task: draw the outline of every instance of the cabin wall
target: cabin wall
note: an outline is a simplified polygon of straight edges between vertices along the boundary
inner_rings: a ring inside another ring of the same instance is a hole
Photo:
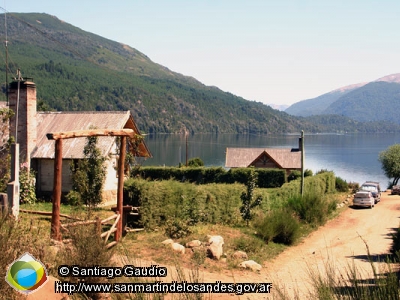
[[[34,159],[32,165],[36,173],[36,190],[38,195],[42,195],[51,196],[53,191],[54,177],[54,159]],[[115,157],[112,157],[106,161],[106,171],[107,169],[106,177],[103,189],[103,202],[116,202],[118,182],[116,168],[116,161]],[[62,164],[62,180],[61,184],[62,188],[62,193],[65,194],[72,190],[72,178],[70,168],[72,161],[71,159],[63,159]]]

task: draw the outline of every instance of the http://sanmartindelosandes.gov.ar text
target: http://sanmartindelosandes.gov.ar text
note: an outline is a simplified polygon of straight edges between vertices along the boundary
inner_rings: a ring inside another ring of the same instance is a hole
[[[83,281],[73,283],[66,281],[55,281],[55,293],[67,293],[70,295],[77,293],[159,293],[227,293],[239,295],[242,295],[246,293],[270,293],[272,287],[272,283],[222,283],[220,280],[213,283],[195,283],[184,281],[179,282],[173,281],[170,283],[165,283],[161,281],[137,283],[90,283]]]
[[[111,279],[122,277],[154,277],[161,278],[167,276],[167,268],[154,265],[147,267],[136,267],[132,265],[128,265],[123,267],[102,267],[100,266],[86,267],[62,265],[58,267],[58,274],[62,277],[76,277],[80,279],[76,282],[66,281],[56,281],[54,284],[55,293],[66,293],[70,295],[77,293],[179,293],[227,293],[241,295],[248,293],[271,293],[272,283],[225,283],[218,281],[211,283],[204,283],[181,281],[164,282],[159,280],[152,282],[148,279],[144,282],[107,282],[97,283],[87,282],[84,278],[93,277],[101,277]]]

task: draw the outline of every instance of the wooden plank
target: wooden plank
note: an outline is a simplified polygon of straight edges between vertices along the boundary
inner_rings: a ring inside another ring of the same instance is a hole
[[[63,227],[70,227],[82,225],[87,225],[94,224],[98,221],[94,220],[87,220],[85,221],[78,221],[76,222],[63,224]]]
[[[126,228],[125,231],[129,233],[130,232],[135,232],[144,231],[144,228],[136,228],[130,229],[132,228]]]
[[[118,215],[116,214],[114,215],[113,215],[101,221],[102,224],[104,224],[111,220],[112,220],[118,217]]]
[[[110,229],[107,233],[106,237],[105,238],[105,244],[106,244],[109,238],[109,237],[113,231],[112,230],[116,228],[117,230],[115,232],[115,236],[118,232],[118,224],[122,223],[121,222],[121,215],[118,214],[116,219],[114,223]],[[115,239],[116,242],[119,240]]]
[[[33,214],[44,215],[48,215],[48,216],[52,215],[52,212],[38,211],[22,209],[19,210],[19,211],[24,213]],[[69,216],[70,215],[63,214],[59,214],[60,216],[68,219],[77,220],[81,220],[81,219]]]
[[[110,229],[109,231],[101,233],[101,238],[104,238],[110,231],[110,234],[116,232],[117,230],[117,228],[112,228],[114,229]]]
[[[60,228],[62,231],[69,232],[69,230],[62,224],[60,224]]]
[[[106,245],[107,250],[108,249],[112,247],[117,244],[117,241],[114,241],[110,242],[110,243]]]
[[[136,135],[132,129],[92,129],[90,130],[77,130],[73,131],[61,132],[47,133],[46,136],[49,140],[54,140],[74,138],[82,137],[97,136],[120,136],[127,137],[127,136],[133,139]]]

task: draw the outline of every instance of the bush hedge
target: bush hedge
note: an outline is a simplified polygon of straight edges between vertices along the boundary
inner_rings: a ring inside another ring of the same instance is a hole
[[[130,179],[125,182],[125,196],[124,203],[128,205],[140,206],[141,216],[141,223],[145,228],[152,229],[167,225],[167,220],[182,220],[188,224],[193,225],[199,222],[209,223],[214,224],[218,223],[232,225],[240,222],[241,218],[239,210],[240,204],[240,195],[244,188],[239,184],[234,184],[230,185],[222,184],[195,185],[187,182],[182,183],[174,180],[156,181],[148,181],[141,179]]]
[[[169,180],[171,179],[184,182],[185,181],[199,184],[220,183],[229,183],[227,184],[238,183],[245,184],[249,179],[251,168],[239,168],[231,169],[228,171],[221,167],[194,167],[188,168],[184,167],[180,168],[174,167],[141,167],[131,173],[133,177],[140,177],[149,180]],[[261,188],[266,188],[281,187],[286,181],[286,174],[284,170],[276,169],[252,169],[255,171],[257,178],[257,186]]]
[[[124,192],[124,204],[141,207],[141,223],[145,228],[152,229],[168,225],[167,220],[179,220],[190,226],[200,222],[214,224],[218,223],[230,225],[244,224],[240,214],[241,201],[240,196],[245,189],[244,185],[239,183],[227,184],[217,183],[198,185],[187,182],[181,182],[174,180],[168,180],[150,181],[139,178],[132,178],[125,181]],[[264,200],[259,210],[265,212],[286,207],[289,199],[300,194],[300,180],[295,180],[285,184],[281,188],[267,189],[256,189],[255,196],[261,195]],[[311,191],[320,198],[327,193],[335,192],[335,176],[331,171],[314,176],[305,178],[305,191]]]

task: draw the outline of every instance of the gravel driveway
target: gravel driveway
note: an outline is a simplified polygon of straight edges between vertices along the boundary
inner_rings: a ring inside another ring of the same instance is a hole
[[[309,270],[319,270],[323,275],[327,265],[333,266],[337,275],[345,273],[353,262],[362,274],[363,278],[372,278],[372,268],[367,256],[367,244],[371,256],[377,267],[382,269],[385,265],[377,263],[380,259],[384,260],[389,251],[392,242],[390,234],[399,227],[400,215],[400,196],[384,192],[380,202],[373,208],[347,208],[340,216],[321,227],[299,244],[288,249],[271,262],[266,263],[259,275],[251,272],[237,273],[232,275],[207,273],[203,274],[206,282],[217,280],[232,282],[234,278],[236,282],[273,282],[272,294],[246,294],[242,296],[213,294],[211,299],[273,299],[278,286],[284,287],[289,296],[294,299],[296,294],[302,299],[310,299],[309,292],[311,287]]]

